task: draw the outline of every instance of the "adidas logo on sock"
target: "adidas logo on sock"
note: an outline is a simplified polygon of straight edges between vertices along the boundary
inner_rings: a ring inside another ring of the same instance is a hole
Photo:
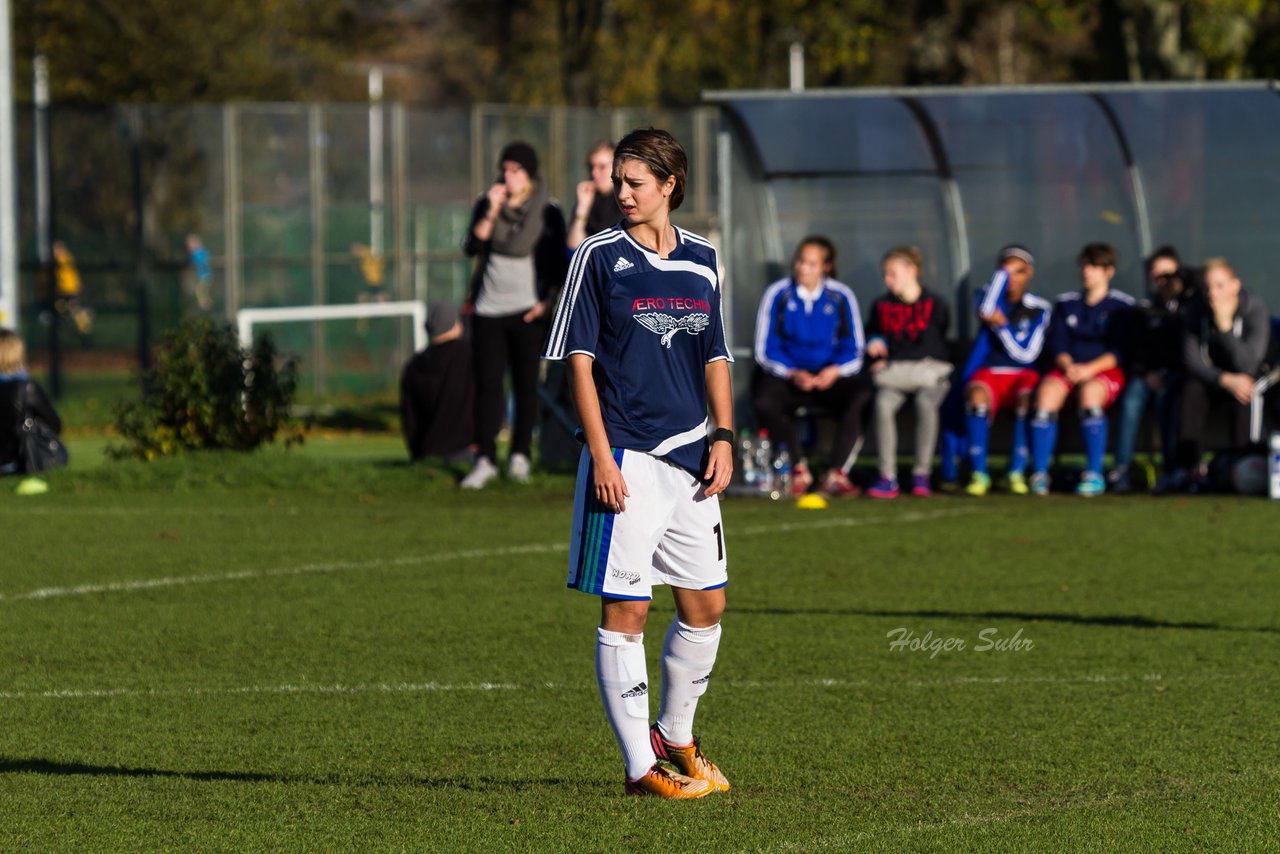
[[[624,699],[643,696],[647,696],[647,685],[645,682],[641,682],[636,686],[622,694],[621,697]]]
[[[613,272],[620,272],[634,267],[634,264],[623,257],[619,257],[613,268]]]
[[[704,684],[708,682],[712,673],[708,673],[707,675],[699,679],[692,680],[692,684]]]

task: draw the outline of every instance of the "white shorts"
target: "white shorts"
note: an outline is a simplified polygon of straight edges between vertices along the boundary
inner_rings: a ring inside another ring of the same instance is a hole
[[[727,566],[718,496],[706,497],[703,483],[683,468],[640,451],[614,449],[614,456],[630,494],[620,514],[595,499],[593,465],[589,451],[583,448],[578,469],[567,585],[571,588],[612,598],[650,600],[655,583],[689,589],[714,589],[727,584]]]

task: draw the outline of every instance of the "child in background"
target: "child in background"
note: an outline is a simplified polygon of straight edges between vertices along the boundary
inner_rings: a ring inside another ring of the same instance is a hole
[[[1130,296],[1109,287],[1116,270],[1117,252],[1108,244],[1092,243],[1085,246],[1078,257],[1082,286],[1081,291],[1059,295],[1053,309],[1049,338],[1055,367],[1045,375],[1036,392],[1035,415],[1031,425],[1033,466],[1030,488],[1035,495],[1047,495],[1049,488],[1048,466],[1057,441],[1057,418],[1068,397],[1076,392],[1086,456],[1086,469],[1076,491],[1079,495],[1090,497],[1102,494],[1106,487],[1102,469],[1108,430],[1106,409],[1115,402],[1124,386],[1123,355],[1134,301]]]
[[[1000,251],[997,261],[998,268],[979,298],[977,311],[982,324],[969,361],[970,370],[965,389],[966,427],[972,475],[965,492],[974,496],[986,496],[991,484],[987,463],[990,426],[1001,406],[1011,405],[1014,411],[1013,444],[1009,467],[1009,487],[1016,494],[1026,494],[1028,490],[1025,475],[1029,454],[1027,419],[1032,393],[1041,377],[1035,366],[1042,350],[1051,315],[1051,303],[1027,291],[1027,286],[1034,274],[1034,258],[1024,246],[1010,245]]]
[[[915,459],[912,475],[912,493],[920,498],[932,495],[930,475],[939,428],[939,407],[948,390],[952,365],[948,362],[945,335],[950,320],[947,304],[922,286],[918,277],[924,259],[917,247],[896,247],[884,255],[882,266],[887,293],[872,304],[867,325],[868,340],[867,351],[876,392],[875,409],[878,441],[880,477],[867,492],[868,497],[885,499],[898,497],[896,415],[908,397],[914,397],[916,410],[916,436]]]

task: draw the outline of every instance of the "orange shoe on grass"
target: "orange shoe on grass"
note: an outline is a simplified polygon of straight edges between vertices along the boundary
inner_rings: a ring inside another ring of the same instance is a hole
[[[695,799],[703,797],[715,791],[715,786],[709,782],[688,777],[670,772],[659,764],[655,764],[645,775],[634,781],[626,780],[625,787],[626,794],[638,796],[654,796],[666,799]]]
[[[651,728],[651,743],[656,756],[675,765],[682,776],[711,784],[713,791],[729,791],[730,784],[716,765],[708,760],[701,752],[699,740],[695,735],[690,744],[683,746],[676,745],[666,739],[661,733],[658,727],[655,723]]]

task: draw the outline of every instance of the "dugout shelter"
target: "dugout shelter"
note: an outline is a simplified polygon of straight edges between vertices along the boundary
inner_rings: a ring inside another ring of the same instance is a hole
[[[839,250],[839,278],[855,290],[863,309],[883,290],[878,261],[887,249],[898,244],[918,245],[925,254],[924,284],[952,297],[957,322],[951,333],[962,343],[974,334],[971,295],[989,278],[998,248],[1013,241],[1029,245],[1038,262],[1032,290],[1047,297],[1079,287],[1075,257],[1084,243],[1103,240],[1117,247],[1121,259],[1114,285],[1138,298],[1145,290],[1143,258],[1159,245],[1172,243],[1190,265],[1219,254],[1234,262],[1244,283],[1280,314],[1280,117],[1280,82],[1118,84],[706,92],[703,99],[721,108],[718,165],[723,264],[726,269],[726,313],[736,355],[749,359],[758,301],[767,284],[788,273],[792,250],[804,235],[816,232],[831,236]]]

